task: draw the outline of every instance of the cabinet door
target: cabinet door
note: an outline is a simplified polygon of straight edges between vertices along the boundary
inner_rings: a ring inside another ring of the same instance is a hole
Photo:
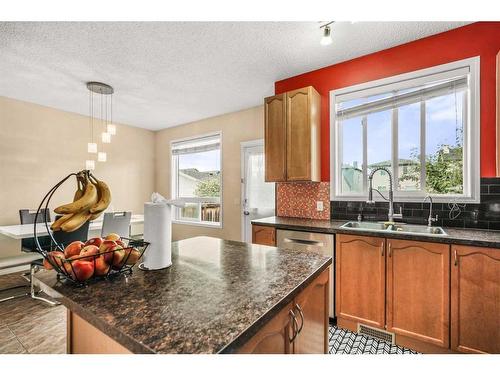
[[[276,96],[265,98],[265,182],[286,181],[286,109],[285,94],[276,95]]]
[[[311,128],[310,107],[311,97],[310,88],[306,87],[298,90],[287,92],[286,97],[287,136],[287,181],[306,181],[311,180]]]
[[[336,305],[338,318],[366,324],[375,327],[384,328],[385,322],[385,242],[384,238],[338,234],[336,242]]]
[[[266,245],[271,246],[275,246],[276,244],[275,228],[271,227],[255,225],[252,225],[252,243],[255,244]]]
[[[299,327],[299,332],[293,343],[294,347],[294,353],[301,354],[324,354],[328,353],[328,336],[329,314],[329,284],[330,268],[328,268],[297,296],[295,300],[295,314],[298,315]]]
[[[243,354],[287,354],[292,353],[290,339],[293,335],[290,313],[293,307],[292,302],[284,308],[271,320],[266,324],[247,342],[236,352]]]
[[[449,245],[423,242],[387,239],[387,310],[387,330],[395,333],[413,338],[446,348],[449,348],[449,306],[450,250]]]
[[[453,350],[471,353],[500,353],[500,249],[488,249],[476,247],[458,246],[452,246],[451,287],[451,346]]]

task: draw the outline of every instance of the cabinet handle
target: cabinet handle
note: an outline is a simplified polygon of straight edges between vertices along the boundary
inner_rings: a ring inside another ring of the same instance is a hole
[[[383,241],[381,251],[381,256],[384,256],[385,247],[385,243]]]
[[[298,323],[296,317],[296,316],[292,310],[291,311],[290,309],[289,314],[293,320],[292,322],[292,326],[293,334],[292,338],[289,338],[290,343],[294,341],[297,336],[298,332],[297,327],[298,327]]]
[[[454,249],[454,265],[457,266],[458,266],[458,262],[457,251],[458,250]]]
[[[388,256],[391,257],[392,257],[392,249],[391,242],[389,242],[388,245]]]
[[[304,322],[304,315],[302,310],[299,304],[294,305],[299,312],[301,320],[301,324],[299,329],[298,330],[297,335],[300,334],[303,328]]]

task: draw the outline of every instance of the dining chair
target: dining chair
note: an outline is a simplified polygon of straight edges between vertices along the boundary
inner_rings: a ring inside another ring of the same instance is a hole
[[[24,279],[28,281],[30,290],[26,292],[5,297],[0,300],[2,302],[25,296],[29,296],[33,299],[42,301],[52,305],[58,305],[59,303],[38,296],[40,290],[35,290],[35,286],[33,280],[34,275],[43,264],[43,256],[37,252],[34,238],[22,239],[22,247],[21,249],[24,254],[0,260],[0,270],[29,265],[30,267],[29,273],[25,273],[21,275]],[[35,224],[36,210],[22,209],[19,212],[21,224]],[[50,222],[50,213],[49,209],[42,209],[37,219],[38,223]],[[40,244],[44,249],[50,249],[52,244],[50,236],[43,236],[38,239]],[[1,289],[0,292],[26,287],[26,285],[18,285],[12,287]]]
[[[67,245],[74,241],[79,241],[86,242],[88,238],[89,228],[90,221],[88,221],[76,230],[72,232],[65,232],[61,230],[53,232],[53,236],[57,243],[63,246]],[[62,216],[58,215],[57,214],[56,220]]]
[[[103,237],[111,233],[115,233],[122,237],[130,237],[130,232],[131,214],[133,214],[130,211],[126,212],[118,212],[104,213],[101,235]]]

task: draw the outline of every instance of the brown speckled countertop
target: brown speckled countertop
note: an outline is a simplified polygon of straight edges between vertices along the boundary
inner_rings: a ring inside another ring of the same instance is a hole
[[[444,228],[447,234],[446,236],[440,236],[424,234],[418,234],[404,233],[392,231],[371,231],[355,229],[349,229],[339,228],[348,221],[346,220],[320,220],[280,217],[275,216],[261,219],[253,220],[253,224],[275,227],[279,229],[307,231],[322,233],[329,233],[333,234],[337,233],[366,235],[378,237],[407,239],[411,240],[478,246],[494,248],[500,248],[500,231],[470,229]]]
[[[147,272],[135,268],[131,277],[120,277],[95,283],[85,288],[75,288],[57,281],[55,271],[40,271],[36,275],[41,287],[67,307],[131,351],[137,353],[207,353],[232,352],[248,340],[260,328],[317,276],[332,263],[332,258],[309,252],[286,250],[207,237],[196,237],[173,243],[172,257],[173,265],[167,269]]]

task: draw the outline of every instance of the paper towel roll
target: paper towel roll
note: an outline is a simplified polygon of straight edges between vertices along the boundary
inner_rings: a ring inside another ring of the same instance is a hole
[[[160,269],[168,267],[172,264],[171,255],[171,233],[172,229],[171,218],[171,204],[146,202],[144,205],[144,241],[151,243],[144,254],[143,268],[151,270]]]

